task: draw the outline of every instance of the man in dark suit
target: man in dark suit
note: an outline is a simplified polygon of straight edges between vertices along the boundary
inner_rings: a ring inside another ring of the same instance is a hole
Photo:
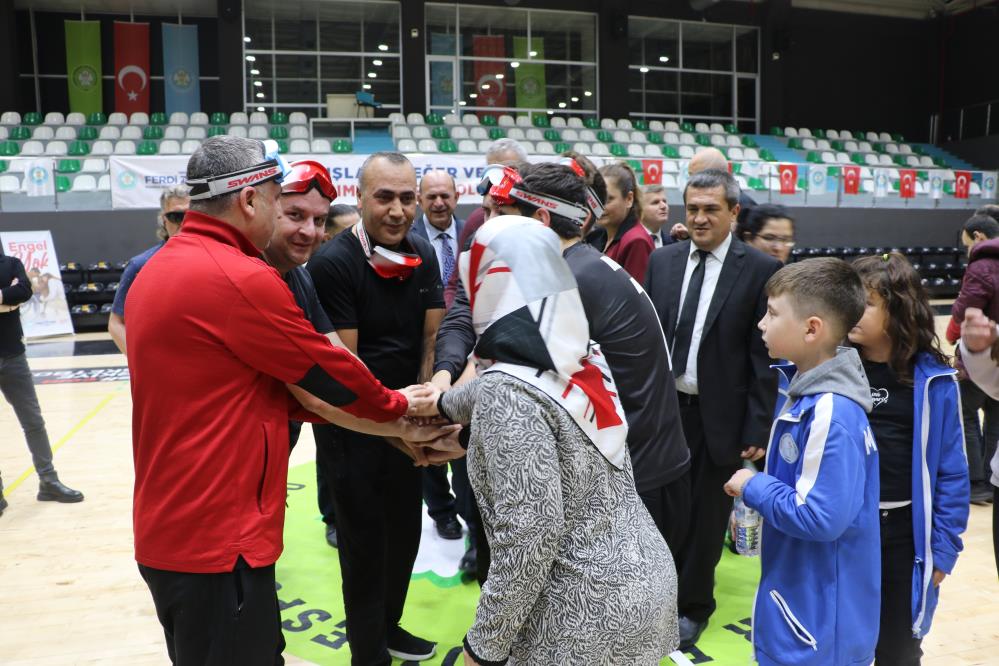
[[[423,214],[413,223],[412,232],[429,241],[437,254],[442,283],[446,286],[457,269],[457,259],[460,252],[458,242],[465,223],[454,217],[458,196],[454,179],[446,171],[436,170],[425,174],[419,182],[419,203]],[[447,465],[427,467],[423,471],[423,493],[430,517],[434,520],[437,533],[444,539],[455,540],[462,538],[462,527],[457,518],[456,499],[452,494],[447,475]],[[455,487],[455,495],[459,495],[458,502],[462,503],[468,483],[463,458],[452,463]]]
[[[657,310],[670,347],[684,432],[691,452],[692,510],[689,535],[678,559],[681,650],[693,646],[716,607],[713,595],[714,569],[719,560],[732,501],[721,489],[727,478],[747,460],[759,460],[767,441],[777,392],[777,380],[757,326],[766,309],[765,283],[781,264],[739,240],[730,232],[740,209],[738,184],[727,171],[708,169],[690,177],[683,193],[690,239],[653,251],[647,271],[646,289]]]

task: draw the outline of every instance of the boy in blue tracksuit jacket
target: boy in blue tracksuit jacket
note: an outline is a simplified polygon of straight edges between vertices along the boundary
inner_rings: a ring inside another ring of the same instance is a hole
[[[754,658],[763,665],[828,666],[870,665],[878,636],[880,600],[879,472],[877,450],[866,415],[873,407],[869,385],[856,350],[836,347],[862,315],[867,296],[855,271],[842,260],[816,259],[790,265],[775,274],[767,284],[768,312],[759,324],[772,358],[788,359],[797,369],[787,388],[788,396],[772,429],[764,474],[740,469],[725,486],[726,493],[743,496],[746,505],[759,511],[764,518],[761,552],[761,578],[753,615]]]

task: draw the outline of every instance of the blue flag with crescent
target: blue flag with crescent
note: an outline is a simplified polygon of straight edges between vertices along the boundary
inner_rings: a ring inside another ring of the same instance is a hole
[[[198,35],[198,26],[163,23],[162,28],[165,98],[165,110],[168,115],[175,112],[193,113],[201,110]]]

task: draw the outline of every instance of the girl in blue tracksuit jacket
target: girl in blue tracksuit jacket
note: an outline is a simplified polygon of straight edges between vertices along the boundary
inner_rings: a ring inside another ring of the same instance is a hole
[[[903,666],[920,663],[922,637],[928,632],[938,598],[938,586],[955,565],[968,519],[969,485],[958,385],[955,372],[939,348],[931,307],[917,273],[902,255],[895,253],[858,259],[854,264],[869,294],[864,316],[848,337],[860,352],[871,389],[873,407],[869,419],[879,451],[880,465],[881,594],[880,630],[876,651],[877,664]]]

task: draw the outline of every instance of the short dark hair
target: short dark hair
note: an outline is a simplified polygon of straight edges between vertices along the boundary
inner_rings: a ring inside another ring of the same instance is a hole
[[[986,215],[994,219],[999,223],[999,205],[993,204],[986,204],[975,210],[975,215]]]
[[[999,222],[988,214],[980,214],[977,212],[963,224],[963,232],[972,237],[975,232],[981,233],[988,239],[999,237]]]
[[[328,216],[327,215],[325,226],[327,229],[331,227],[337,217],[348,215],[359,215],[359,214],[355,206],[344,204],[335,204],[331,206]]]
[[[602,205],[606,202],[607,194],[606,182],[600,171],[593,162],[584,155],[572,150],[562,152],[562,156],[573,158],[583,170],[585,175],[584,180],[587,186],[591,188],[599,200]]]
[[[759,204],[749,209],[745,216],[740,215],[736,229],[736,234],[738,238],[745,241],[756,237],[770,219],[788,219],[792,224],[792,231],[794,227],[794,219],[786,207],[778,204]]]
[[[520,187],[529,192],[545,195],[550,195],[587,208],[585,182],[570,167],[550,162],[531,165],[519,171],[522,181]],[[581,225],[575,221],[553,213],[550,217],[550,228],[559,236],[566,239],[581,237]],[[514,199],[513,204],[524,216],[530,217],[539,208],[529,203]]]
[[[358,192],[364,191],[364,175],[369,165],[374,161],[378,159],[384,159],[392,164],[398,165],[405,164],[412,166],[411,161],[402,153],[395,151],[381,151],[370,154],[364,161],[358,171]]]
[[[690,176],[684,188],[683,199],[685,203],[689,188],[701,190],[722,187],[725,194],[725,199],[730,209],[739,203],[741,191],[739,184],[731,174],[726,171],[715,169],[707,169]]]
[[[768,297],[787,295],[796,314],[802,318],[817,316],[833,326],[838,338],[844,338],[862,317],[866,306],[866,291],[856,270],[843,260],[832,258],[814,258],[787,265],[770,277],[765,287]]]

